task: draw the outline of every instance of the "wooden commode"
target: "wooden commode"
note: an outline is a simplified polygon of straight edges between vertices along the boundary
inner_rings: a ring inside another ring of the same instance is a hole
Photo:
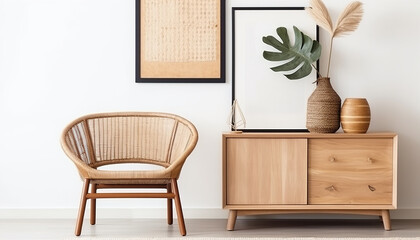
[[[381,217],[386,231],[391,229],[389,210],[397,208],[397,135],[393,133],[378,133],[356,134],[341,133],[329,134],[299,133],[224,133],[223,138],[223,209],[229,209],[227,230],[233,230],[237,216],[245,215],[304,213],[326,213],[376,215]]]

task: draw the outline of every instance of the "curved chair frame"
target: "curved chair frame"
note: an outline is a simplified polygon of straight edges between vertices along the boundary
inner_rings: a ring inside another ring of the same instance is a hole
[[[84,181],[76,225],[75,233],[78,237],[81,233],[87,199],[91,200],[90,222],[93,226],[96,222],[96,199],[103,198],[167,198],[167,210],[168,224],[173,224],[172,203],[174,198],[181,236],[186,236],[186,231],[177,183],[183,164],[195,147],[198,140],[198,133],[194,125],[187,120],[177,115],[165,113],[137,112],[121,112],[119,113],[102,113],[86,115],[71,122],[63,131],[61,138],[61,144],[64,151],[76,166],[83,181]],[[164,167],[160,170],[134,170],[130,171],[108,170],[100,170],[99,167],[112,164],[120,164],[122,163],[139,163],[156,165]],[[157,193],[100,193],[97,189],[106,189],[120,188],[164,188],[167,192]]]

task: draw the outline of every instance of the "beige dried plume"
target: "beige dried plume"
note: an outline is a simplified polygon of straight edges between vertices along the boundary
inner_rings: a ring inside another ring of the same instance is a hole
[[[305,9],[307,10],[307,11],[315,21],[316,23],[327,31],[332,35],[333,35],[333,26],[331,18],[329,13],[325,5],[322,1],[318,0],[311,0],[310,3],[310,7]]]
[[[359,24],[361,21],[363,16],[363,12],[362,3],[357,1],[349,4],[341,14],[338,19],[335,27],[333,33],[333,37],[336,37],[344,35],[354,31],[358,28]]]
[[[333,40],[335,36],[336,37],[342,36],[354,31],[358,28],[363,16],[363,12],[362,3],[357,1],[350,3],[344,10],[340,15],[334,27],[328,10],[322,0],[310,0],[310,7],[305,9],[319,26],[323,28],[331,34],[330,46],[330,50],[328,64],[327,73],[327,77],[329,76],[329,72],[331,56]]]

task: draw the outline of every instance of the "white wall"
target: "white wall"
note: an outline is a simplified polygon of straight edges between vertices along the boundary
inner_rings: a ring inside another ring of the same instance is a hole
[[[40,210],[37,214],[47,213],[46,209],[74,209],[78,207],[81,183],[74,167],[62,152],[59,143],[59,137],[62,129],[71,120],[83,114],[107,111],[160,111],[177,113],[191,120],[198,128],[200,135],[199,143],[184,168],[179,184],[187,217],[194,215],[189,209],[213,209],[224,216],[225,211],[221,211],[221,133],[229,129],[226,123],[231,99],[231,57],[230,32],[231,6],[306,6],[308,1],[254,0],[227,0],[227,84],[134,84],[135,39],[134,10],[134,0],[36,0],[0,0],[0,116],[0,213],[9,213],[8,217],[24,209]],[[347,97],[367,97],[372,111],[371,131],[396,131],[399,135],[398,199],[400,216],[420,218],[420,176],[418,172],[420,168],[420,139],[417,135],[420,131],[420,82],[419,39],[420,4],[417,0],[391,1],[364,0],[365,15],[359,29],[354,33],[335,41],[331,74],[333,84],[343,100]],[[103,200],[98,202],[102,208],[163,208],[165,203],[146,200]],[[335,17],[349,1],[324,0]],[[321,39],[325,46],[326,33],[321,31]],[[208,212],[200,217],[211,217],[212,211]]]

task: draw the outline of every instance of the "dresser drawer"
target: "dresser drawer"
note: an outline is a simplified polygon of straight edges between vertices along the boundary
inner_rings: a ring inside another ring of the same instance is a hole
[[[393,139],[310,139],[309,142],[308,154],[309,162],[309,168],[328,170],[350,170],[354,172],[361,170],[371,169],[376,171],[387,170],[392,170],[393,150]]]
[[[310,169],[308,179],[308,203],[311,204],[392,204],[392,190],[393,186],[392,171],[377,172],[371,171],[360,171],[362,172],[318,170]]]
[[[392,204],[393,174],[393,166],[392,162],[393,156],[393,139],[312,139],[309,141],[308,156],[308,204]]]

